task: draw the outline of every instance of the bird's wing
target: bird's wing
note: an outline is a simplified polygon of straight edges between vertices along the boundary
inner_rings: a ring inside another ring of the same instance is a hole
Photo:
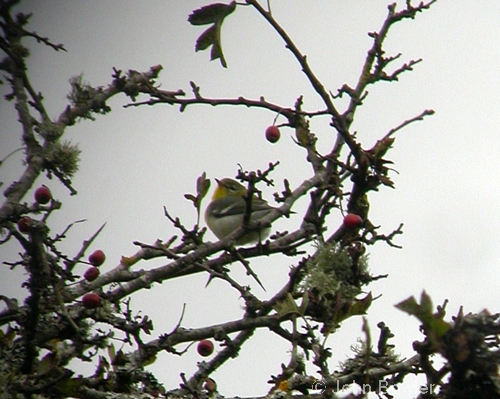
[[[245,213],[246,205],[246,201],[242,198],[235,201],[234,196],[233,198],[225,197],[217,200],[217,206],[218,210],[213,212],[214,216],[219,218],[221,217],[235,215],[241,215]],[[252,212],[269,211],[273,210],[274,208],[270,206],[267,202],[258,198],[253,198],[252,203]]]

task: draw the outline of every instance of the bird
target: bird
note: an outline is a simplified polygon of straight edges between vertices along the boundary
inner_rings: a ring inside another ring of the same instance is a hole
[[[216,178],[217,186],[214,192],[210,203],[205,210],[205,221],[212,232],[216,235],[218,239],[222,239],[232,233],[242,225],[247,205],[247,201],[244,197],[247,193],[246,188],[238,182],[230,178],[224,178],[220,180]],[[250,222],[256,222],[270,214],[275,208],[271,206],[264,200],[253,195],[251,203],[251,209]],[[270,232],[270,226],[264,226],[257,230],[249,232],[237,240],[235,244],[242,245],[260,241],[268,236]]]

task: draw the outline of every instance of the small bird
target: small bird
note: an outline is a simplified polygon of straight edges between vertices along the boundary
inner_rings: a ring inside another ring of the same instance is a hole
[[[217,186],[212,197],[212,199],[205,212],[205,221],[212,232],[220,239],[225,237],[237,229],[242,225],[246,209],[247,203],[244,197],[247,193],[246,187],[231,178],[225,178],[221,180],[216,179]],[[276,208],[271,207],[266,201],[261,199],[254,195],[251,202],[251,209],[250,222],[255,222],[266,216]],[[270,227],[268,226],[256,231],[251,231],[236,241],[236,244],[241,245],[259,241],[267,237],[270,232]]]

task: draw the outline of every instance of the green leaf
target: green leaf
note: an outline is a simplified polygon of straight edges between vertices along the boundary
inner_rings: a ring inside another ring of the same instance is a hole
[[[221,65],[227,69],[227,64],[223,54],[221,42],[221,28],[224,18],[226,17],[234,11],[236,7],[236,3],[234,1],[226,5],[219,3],[209,5],[194,11],[188,18],[189,22],[194,25],[200,25],[213,24],[209,28],[204,31],[198,38],[196,42],[195,50],[200,51],[205,50],[212,46],[211,53],[211,60],[220,59]]]
[[[431,320],[430,325],[430,327],[434,333],[435,333],[437,338],[439,338],[443,336],[451,327],[447,322],[440,318],[435,317]]]
[[[424,291],[423,291],[421,295],[421,303],[419,304],[413,296],[396,305],[395,306],[401,310],[405,311],[405,312],[418,318],[426,327],[430,325],[433,318],[433,311],[432,313],[433,306],[432,301],[429,295]]]
[[[220,59],[221,65],[227,69],[227,64],[222,51],[220,29],[223,21],[216,23],[201,34],[196,43],[195,50],[198,51],[205,50],[211,46],[212,46],[211,53],[211,60]]]
[[[437,312],[439,313],[434,314],[432,300],[428,294],[423,290],[420,300],[420,305],[413,296],[395,305],[395,307],[417,318],[422,323],[426,336],[434,343],[448,331],[452,326],[443,320],[444,314]]]
[[[202,200],[207,194],[210,187],[210,180],[206,178],[206,174],[204,171],[197,179],[196,183],[196,187],[197,195],[189,194],[184,194],[184,197],[188,200],[192,202],[194,206],[199,212]]]
[[[287,316],[292,314],[301,315],[300,311],[296,303],[291,295],[287,294],[283,300],[276,303],[273,307],[277,314],[276,314],[279,320]]]
[[[216,43],[218,39],[217,37],[218,33],[217,30],[217,26],[218,25],[214,24],[200,35],[196,42],[195,50],[198,51],[206,50],[207,48]]]
[[[196,183],[197,191],[197,195],[200,199],[200,200],[204,198],[208,192],[211,183],[210,180],[206,178],[206,172],[203,172],[201,176],[198,177]]]
[[[372,302],[372,295],[370,291],[365,297],[360,299],[356,299],[353,301],[346,302],[339,311],[336,315],[335,320],[335,325],[353,316],[358,315],[364,315],[370,306]]]
[[[369,292],[364,298],[358,299],[355,300],[351,308],[351,312],[350,315],[365,315],[368,309],[371,305],[373,298],[371,292]]]
[[[422,312],[425,314],[429,314],[432,315],[433,309],[432,299],[430,297],[424,290],[421,295],[421,304],[420,304]]]
[[[232,2],[228,4],[218,3],[211,4],[203,7],[199,9],[195,10],[189,15],[188,20],[192,25],[204,25],[217,22],[222,20],[228,15],[233,12],[236,6],[236,2],[232,0]]]
[[[409,315],[413,315],[416,316],[419,312],[419,306],[416,300],[412,295],[411,297],[410,297],[395,305],[395,307],[409,314]]]

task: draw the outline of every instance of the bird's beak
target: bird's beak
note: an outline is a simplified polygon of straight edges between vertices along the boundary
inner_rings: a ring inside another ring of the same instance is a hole
[[[219,179],[215,178],[215,180],[218,186],[222,185],[221,184],[221,181]]]

